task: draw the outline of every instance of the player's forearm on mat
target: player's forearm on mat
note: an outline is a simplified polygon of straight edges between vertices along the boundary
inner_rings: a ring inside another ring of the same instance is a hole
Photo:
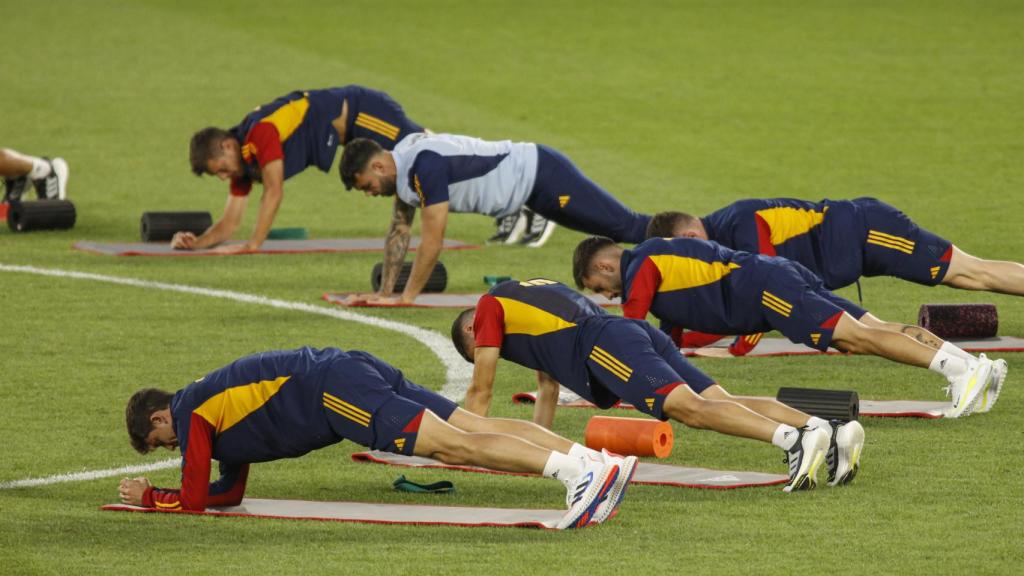
[[[381,285],[381,292],[386,295],[392,294],[403,264],[411,238],[411,226],[415,213],[415,208],[408,205],[396,199],[389,229],[385,244],[385,255]]]

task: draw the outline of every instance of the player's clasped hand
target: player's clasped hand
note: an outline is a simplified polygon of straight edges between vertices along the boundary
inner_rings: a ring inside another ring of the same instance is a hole
[[[122,478],[119,485],[119,496],[122,503],[141,507],[143,494],[151,485],[150,481],[144,477],[138,477],[133,479]]]
[[[197,236],[191,232],[182,231],[174,234],[174,235],[171,241],[171,247],[174,249],[178,249],[189,250],[194,249]]]

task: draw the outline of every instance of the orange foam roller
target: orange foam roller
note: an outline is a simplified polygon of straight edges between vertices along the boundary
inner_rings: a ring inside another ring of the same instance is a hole
[[[585,429],[585,442],[587,447],[597,450],[605,449],[623,455],[667,457],[671,452],[674,441],[673,428],[667,422],[651,419],[645,419],[599,416],[592,416]]]

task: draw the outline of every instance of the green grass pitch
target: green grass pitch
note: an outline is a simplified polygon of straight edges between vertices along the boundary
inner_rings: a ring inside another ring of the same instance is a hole
[[[226,185],[188,172],[187,144],[192,131],[209,124],[230,125],[249,109],[293,89],[358,83],[386,90],[418,121],[436,131],[541,142],[565,151],[590,176],[636,209],[706,212],[743,197],[882,197],[972,254],[1020,261],[1024,138],[1024,5],[1018,2],[900,1],[560,2],[64,1],[6,0],[0,13],[0,146],[67,158],[80,223],[71,231],[16,235],[0,229],[0,263],[66,269],[232,290],[315,304],[324,290],[368,290],[370,268],[380,255],[310,255],[183,259],[109,258],[69,250],[75,240],[133,241],[145,210],[222,210]],[[101,513],[98,506],[116,499],[116,478],[0,491],[0,574],[283,573],[424,574],[885,574],[1003,574],[1020,572],[1022,553],[1021,354],[1007,354],[1011,376],[995,412],[958,421],[868,420],[863,472],[850,487],[790,495],[773,488],[719,492],[634,486],[616,521],[572,534],[508,529],[435,528]],[[122,413],[127,395],[145,384],[177,389],[209,370],[251,351],[308,344],[370,350],[402,368],[414,380],[439,389],[445,376],[434,355],[409,337],[328,318],[200,297],[81,281],[0,272],[2,333],[0,359],[0,481],[152,462],[170,453],[140,457],[129,448]],[[454,480],[459,493],[443,497],[396,494],[389,486],[400,471],[349,463],[350,443],[301,458],[253,467],[249,496],[558,508],[562,489],[550,480],[413,472],[415,481]],[[771,395],[781,385],[857,388],[863,397],[939,399],[942,381],[934,374],[867,357],[701,360],[697,363],[733,391]],[[388,203],[344,192],[336,176],[310,171],[288,182],[277,226],[306,226],[313,237],[384,235]],[[495,247],[445,254],[453,291],[482,291],[482,275],[545,276],[570,282],[570,251],[582,236],[560,229],[543,250]],[[923,302],[993,302],[999,305],[1002,334],[1024,336],[1024,300],[874,279],[864,282],[866,306],[883,318],[911,320]],[[780,453],[767,445],[677,427],[672,463],[783,472]],[[530,411],[503,400],[534,382],[528,371],[501,365],[492,414],[528,419]],[[365,311],[446,333],[451,310]],[[477,243],[494,231],[489,218],[460,214],[449,219],[449,237]],[[579,440],[590,411],[562,411],[556,430]],[[178,482],[175,469],[151,474],[160,486]]]

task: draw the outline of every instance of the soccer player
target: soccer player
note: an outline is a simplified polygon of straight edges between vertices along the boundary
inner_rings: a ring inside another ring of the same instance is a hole
[[[454,403],[407,380],[398,369],[365,352],[307,348],[267,352],[245,357],[210,373],[174,394],[151,388],[137,391],[128,402],[125,419],[133,447],[142,454],[163,447],[183,453],[181,489],[154,488],[146,478],[122,479],[119,489],[123,503],[165,510],[203,510],[208,506],[237,505],[243,497],[250,464],[299,456],[347,439],[374,449],[435,458],[450,464],[471,464],[504,471],[536,473],[562,481],[567,489],[569,510],[558,527],[575,528],[609,518],[623,498],[636,461],[590,450],[525,421],[481,418],[460,409]],[[211,459],[219,460],[220,479],[210,484]]]
[[[5,185],[4,201],[17,201],[21,199],[31,181],[39,199],[66,199],[66,186],[69,172],[67,163],[64,159],[29,156],[7,148],[0,148],[0,173]]]
[[[981,259],[964,252],[950,242],[918,226],[899,210],[874,198],[816,202],[782,198],[741,200],[701,218],[680,212],[665,212],[655,215],[648,228],[647,237],[688,237],[709,240],[735,250],[784,257],[802,264],[820,277],[828,290],[835,290],[854,283],[862,276],[892,276],[931,287],[940,284],[967,290],[982,290],[1024,296],[1024,265],[1014,262]],[[733,355],[742,355],[752,350],[761,335],[745,335],[736,339],[728,348]],[[684,346],[697,347],[709,344],[721,337],[699,333],[686,333],[684,337]]]
[[[687,361],[666,335],[644,322],[609,314],[581,294],[560,283],[544,279],[501,282],[480,298],[476,307],[461,312],[452,324],[451,337],[458,352],[474,366],[473,381],[465,400],[467,410],[486,416],[499,357],[538,371],[539,389],[533,421],[545,426],[552,424],[560,383],[602,409],[614,406],[620,399],[628,401],[639,410],[661,420],[673,419],[692,427],[774,443],[786,452],[790,479],[785,491],[815,488],[818,466],[827,457],[830,485],[846,484],[857,474],[864,433],[859,423],[840,424],[809,416],[772,399],[733,396]]]
[[[578,287],[585,287],[609,298],[622,297],[624,316],[643,320],[650,311],[677,342],[681,328],[716,334],[751,334],[776,329],[792,341],[823,351],[831,346],[846,352],[870,354],[938,372],[948,379],[953,402],[946,415],[956,417],[969,414],[981,402],[983,412],[994,404],[1006,372],[1005,361],[976,358],[920,327],[884,322],[863,309],[825,289],[821,280],[805,267],[790,260],[731,250],[715,243],[693,238],[651,239],[627,251],[607,237],[589,237],[577,246],[573,260],[573,274]]]
[[[424,128],[407,117],[401,106],[385,93],[355,85],[342,87],[292,92],[256,109],[245,117],[240,124],[227,130],[214,127],[204,128],[193,135],[190,146],[191,170],[198,176],[209,174],[230,182],[230,192],[223,216],[199,237],[187,232],[178,232],[171,241],[172,248],[189,250],[212,247],[230,239],[241,223],[253,182],[261,182],[263,189],[258,219],[247,243],[219,249],[224,252],[256,251],[267,237],[283,196],[284,181],[311,166],[327,172],[331,169],[338,146],[357,138],[370,139],[386,149],[392,149],[399,140],[414,132],[422,132]]]
[[[584,232],[605,234],[624,242],[641,242],[651,216],[634,212],[588,178],[562,153],[543,145],[505,141],[491,142],[465,136],[442,134],[417,134],[405,139],[390,153],[372,140],[355,140],[346,145],[340,165],[340,175],[346,189],[356,188],[371,196],[395,196],[412,210],[422,208],[422,236],[410,276],[401,296],[390,296],[408,245],[411,216],[400,222],[393,221],[389,240],[397,229],[403,238],[402,250],[386,253],[381,292],[375,295],[359,295],[355,299],[411,303],[426,284],[439,256],[449,213],[478,213],[500,218],[518,213],[524,206],[550,221]],[[541,246],[553,230],[552,224],[531,245]]]

